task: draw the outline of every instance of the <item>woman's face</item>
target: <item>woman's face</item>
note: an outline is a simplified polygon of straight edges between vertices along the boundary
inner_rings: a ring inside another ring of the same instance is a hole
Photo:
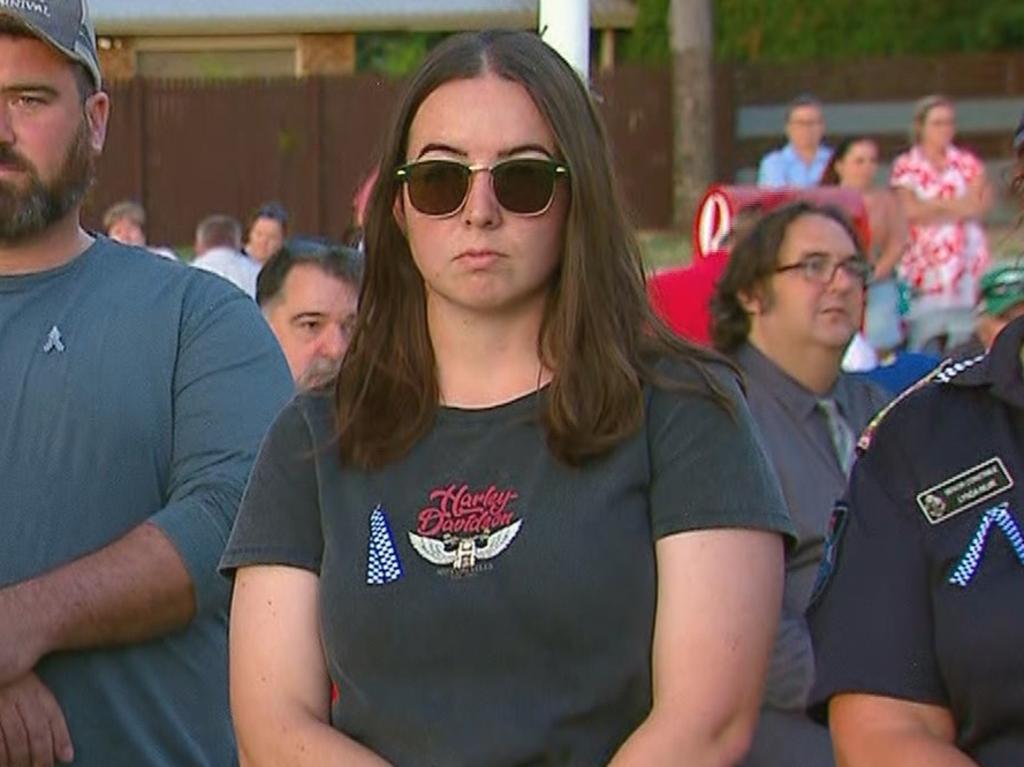
[[[938,104],[927,112],[921,125],[920,134],[920,144],[925,147],[941,150],[948,148],[952,144],[956,129],[955,111],[952,106],[944,104]]]
[[[878,164],[878,150],[876,144],[868,139],[852,143],[843,158],[836,161],[835,167],[841,186],[848,187],[863,191],[869,189],[873,184]]]
[[[270,257],[280,249],[284,242],[284,228],[280,221],[270,217],[261,216],[255,219],[251,227],[246,244],[246,252],[256,261],[261,264],[266,262]]]
[[[413,259],[424,281],[429,306],[432,311],[459,310],[489,314],[529,311],[543,312],[544,298],[560,259],[570,191],[563,175],[555,181],[550,206],[536,215],[517,214],[504,207],[496,198],[489,169],[472,172],[468,189],[460,207],[448,215],[429,215],[416,209],[410,198],[409,184],[403,183],[395,202],[395,216],[408,241]],[[470,166],[488,168],[500,161],[520,158],[557,159],[554,135],[524,86],[488,73],[474,78],[451,81],[437,88],[422,102],[410,126],[406,162],[450,160]]]

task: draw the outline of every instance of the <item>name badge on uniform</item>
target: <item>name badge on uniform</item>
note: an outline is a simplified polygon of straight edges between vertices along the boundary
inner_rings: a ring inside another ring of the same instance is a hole
[[[1013,487],[1014,481],[1000,458],[994,457],[919,493],[916,497],[918,506],[930,524],[938,524]]]

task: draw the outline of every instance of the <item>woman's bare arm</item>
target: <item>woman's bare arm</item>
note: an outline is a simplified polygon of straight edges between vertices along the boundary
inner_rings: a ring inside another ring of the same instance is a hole
[[[340,763],[352,767],[386,767],[386,762],[329,725],[330,685],[320,640],[318,602],[319,578],[314,573],[296,568],[277,566],[253,566],[237,570],[230,620],[230,682],[231,704],[242,767],[319,767]]]
[[[657,542],[658,601],[653,648],[653,706],[649,716],[620,749],[609,767],[658,766],[724,767],[738,763],[748,749],[757,720],[767,664],[779,617],[784,574],[784,553],[780,535],[754,530],[724,529],[677,533]]]

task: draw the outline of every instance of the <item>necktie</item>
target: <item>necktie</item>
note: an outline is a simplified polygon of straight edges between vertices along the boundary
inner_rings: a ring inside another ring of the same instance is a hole
[[[843,472],[848,476],[855,459],[854,449],[856,440],[852,430],[839,411],[836,402],[830,398],[823,398],[818,400],[818,406],[824,415],[826,419],[833,448],[839,465]]]

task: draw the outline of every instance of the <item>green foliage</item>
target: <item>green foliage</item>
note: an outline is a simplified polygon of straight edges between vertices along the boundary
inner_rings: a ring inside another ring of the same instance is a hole
[[[1021,47],[1024,42],[1024,6],[1017,0],[828,0],[715,0],[716,54],[722,58],[736,60],[785,60],[897,54],[924,54],[945,52],[995,50]]]
[[[714,0],[716,57],[741,61],[776,61],[882,55],[1024,49],[1024,3],[1019,0]],[[635,28],[626,37],[623,47],[624,58],[629,61],[660,62],[670,57],[667,18],[670,0],[637,0],[638,17]]]
[[[671,0],[637,0],[637,16],[635,26],[625,37],[623,48],[623,58],[627,61],[641,63],[658,63],[667,61],[670,57],[670,49],[668,29],[668,11]]]
[[[374,72],[392,77],[401,77],[411,73],[418,67],[430,49],[446,36],[446,33],[400,32],[402,33],[361,33],[357,36],[356,65],[358,71]]]
[[[977,34],[979,42],[987,49],[997,50],[1024,49],[1024,5],[1018,1],[1013,3],[996,3],[988,4],[977,20]]]

